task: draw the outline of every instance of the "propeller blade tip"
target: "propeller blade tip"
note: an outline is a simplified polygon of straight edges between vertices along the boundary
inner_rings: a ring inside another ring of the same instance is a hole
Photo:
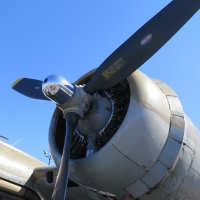
[[[12,85],[11,88],[13,89],[23,78],[21,78],[17,79]]]

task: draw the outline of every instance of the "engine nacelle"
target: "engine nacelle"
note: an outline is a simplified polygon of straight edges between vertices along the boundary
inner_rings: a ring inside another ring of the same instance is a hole
[[[106,114],[106,122],[98,119],[99,111],[93,112],[93,118],[98,120],[91,121],[92,127],[101,126],[90,144],[89,136],[82,134],[79,127],[74,134],[72,141],[71,153],[72,157],[70,161],[69,174],[70,180],[84,187],[88,194],[92,196],[94,192],[100,193],[112,199],[119,199],[124,196],[125,197],[131,194],[133,198],[138,198],[142,200],[153,199],[165,199],[170,196],[175,197],[184,194],[186,198],[188,193],[192,188],[190,182],[200,178],[200,168],[198,164],[200,161],[200,149],[199,134],[189,119],[184,113],[180,102],[175,92],[163,82],[156,80],[152,80],[138,70],[127,78],[128,84],[125,79],[118,86],[107,91],[99,91],[100,96],[109,100],[111,105],[111,109],[110,114]],[[62,113],[57,107],[52,118],[49,134],[49,145],[52,156],[58,168],[60,163],[65,133],[65,121],[62,116]],[[92,71],[84,76],[75,83],[77,84],[85,84],[90,78],[94,71]],[[94,146],[92,154],[88,154],[88,146],[92,144]],[[84,121],[80,126],[86,126]],[[192,193],[193,197],[200,195]],[[194,188],[198,187],[195,184]]]

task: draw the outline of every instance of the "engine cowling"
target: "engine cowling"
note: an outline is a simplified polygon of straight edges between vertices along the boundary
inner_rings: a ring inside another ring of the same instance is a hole
[[[152,80],[139,71],[135,71],[132,75],[112,88],[105,91],[99,91],[94,97],[96,104],[92,105],[90,111],[86,114],[86,119],[82,119],[77,128],[72,139],[70,167],[69,168],[69,179],[91,192],[95,192],[103,194],[111,199],[125,197],[131,194],[134,198],[138,198],[143,200],[150,199],[165,199],[168,195],[173,195],[181,185],[183,179],[187,182],[186,176],[189,170],[200,172],[200,170],[195,164],[192,168],[191,164],[194,159],[195,150],[197,145],[195,145],[198,132],[184,113],[180,102],[176,94],[172,89],[162,82],[157,80]],[[52,157],[59,168],[65,134],[65,121],[60,110],[56,108],[51,121],[49,132],[49,145]],[[78,80],[76,84],[81,85],[87,83],[94,71],[91,71]],[[200,157],[200,152],[196,157]]]

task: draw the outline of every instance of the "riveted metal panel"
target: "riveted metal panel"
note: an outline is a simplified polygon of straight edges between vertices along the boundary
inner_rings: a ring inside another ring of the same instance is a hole
[[[189,148],[187,146],[183,146],[181,150],[180,156],[175,168],[165,180],[162,184],[161,189],[163,192],[164,193],[163,196],[168,196],[170,195],[177,190],[182,182],[186,176],[190,168],[193,158],[193,151]]]
[[[136,198],[144,194],[150,190],[145,186],[143,182],[139,180],[140,181],[138,181],[131,185],[127,187],[126,188],[127,191],[135,198]]]
[[[150,171],[145,174],[142,178],[141,180],[147,185],[151,188],[153,187],[159,182],[163,179],[168,172],[168,169],[158,161],[150,170]]]
[[[181,193],[184,198],[184,200],[189,198],[190,199],[199,199],[200,195],[200,175],[191,168],[190,169],[187,175],[184,179],[179,188],[177,191],[177,193]]]
[[[171,96],[167,96],[167,97],[170,107],[171,114],[172,114],[184,117],[184,114],[182,106],[178,98],[176,97]]]
[[[192,168],[198,173],[200,174],[200,150],[198,146],[195,150],[194,159],[192,164]]]
[[[129,107],[125,118],[121,126],[118,131],[111,140],[111,143],[121,152],[127,157],[134,162],[141,166],[147,171],[154,165],[157,160],[163,149],[169,134],[170,118],[170,114],[168,102],[165,95],[163,93],[152,80],[137,71],[132,74],[128,79],[130,86],[131,91],[131,95]]]
[[[136,163],[147,171],[151,168],[158,158],[163,149],[168,135],[169,125],[162,121],[160,119],[156,114],[146,109],[146,119],[140,119],[134,121],[133,117],[128,123],[129,125],[128,127],[126,124],[121,126],[120,129],[121,133],[123,130],[123,133],[119,135],[119,137],[111,141],[114,146],[127,157],[131,160]],[[143,112],[143,108],[140,107],[140,105],[136,105],[135,110],[138,114],[138,118],[140,112]],[[161,132],[166,134],[160,134]],[[120,141],[124,141],[123,143]]]
[[[187,116],[186,114],[184,118],[185,120],[185,133],[183,141],[188,147],[194,151],[195,150],[196,138],[195,134],[195,130],[193,126],[193,125],[190,120]]]
[[[165,83],[155,79],[152,80],[158,85],[158,86],[161,90],[166,96],[169,95],[169,96],[173,96],[177,97],[177,94],[173,91],[175,90],[173,90],[166,84]]]
[[[92,155],[84,159],[76,160],[70,160],[69,178],[73,181],[78,183],[89,188],[92,188],[97,190],[106,192],[118,190],[122,189],[138,180],[146,173],[144,169],[137,165],[127,158],[122,154],[113,146],[109,143],[99,151]]]
[[[192,124],[195,137],[195,149],[196,147],[200,148],[200,134],[196,127]]]
[[[158,187],[154,187],[154,189],[152,189],[150,193],[140,196],[139,199],[144,200],[170,200],[172,199],[177,200],[179,199],[174,197],[180,197],[175,193],[179,190],[181,183],[187,179],[187,175],[190,168],[191,168],[191,164],[193,159],[193,151],[185,145],[181,149],[179,159],[174,169],[171,173],[169,173],[168,177],[166,177]],[[189,187],[184,189],[186,192],[189,188]],[[184,198],[180,198],[180,200],[185,200]]]
[[[171,123],[169,135],[170,137],[181,142],[183,142],[184,132],[185,127],[185,123],[184,118],[179,116],[171,115]]]
[[[174,140],[170,138],[168,138],[167,142],[163,150],[163,151],[160,156],[159,159],[160,162],[166,165],[170,168],[171,168],[178,155],[181,148],[181,144]]]

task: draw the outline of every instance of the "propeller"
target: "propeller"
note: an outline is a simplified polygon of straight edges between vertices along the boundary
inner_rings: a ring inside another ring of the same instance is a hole
[[[151,19],[136,32],[117,49],[101,64],[92,77],[84,89],[87,93],[92,94],[99,90],[107,89],[115,85],[127,77],[135,71],[151,57],[173,36],[198,10],[200,6],[200,2],[198,0],[194,1],[188,0],[174,0]]]
[[[43,94],[42,89],[42,83],[44,82],[39,80],[27,78],[19,78],[13,83],[11,87],[18,92],[26,96],[34,99],[45,100],[50,100]]]
[[[71,136],[72,136],[78,122],[79,118],[79,117],[77,114],[73,113],[68,113],[66,116],[66,133],[64,145],[63,153],[62,157],[59,172],[56,181],[52,197],[52,200],[60,200],[65,199],[67,189],[68,175],[68,165],[70,157],[70,153],[69,149],[71,142]]]
[[[46,100],[53,100],[62,111],[66,120],[67,129],[62,159],[52,199],[65,200],[68,176],[68,166],[70,151],[70,145],[71,137],[77,124],[79,117],[83,117],[89,108],[90,104],[92,101],[92,95],[99,90],[110,88],[122,80],[126,78],[148,60],[152,56],[177,32],[198,10],[200,6],[200,0],[174,0],[150,20],[135,33],[119,47],[103,62],[95,72],[90,80],[84,88],[74,85],[72,85],[62,78],[58,76],[51,76],[44,80],[44,82],[32,79],[19,79],[13,84],[12,88],[17,91],[31,98]]]

